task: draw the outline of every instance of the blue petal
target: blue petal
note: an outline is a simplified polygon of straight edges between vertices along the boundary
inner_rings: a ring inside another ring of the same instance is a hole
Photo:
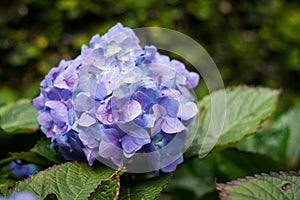
[[[102,83],[98,83],[96,89],[95,94],[95,98],[98,100],[103,100],[107,95],[107,90],[104,84]]]
[[[68,119],[68,110],[66,106],[66,105],[61,102],[57,101],[48,101],[44,104],[52,110],[50,112],[54,122],[58,127],[62,127],[66,125],[66,124],[69,120]]]
[[[167,133],[171,133],[169,134],[176,133],[183,131],[185,128],[185,127],[180,120],[176,118],[166,117],[166,119],[163,124],[162,122],[162,127],[161,127],[164,132]]]
[[[137,138],[133,137],[129,135],[126,135],[122,137],[122,147],[124,152],[125,157],[130,157],[137,151],[142,148],[143,145],[150,143],[150,141],[148,140]]]
[[[200,79],[198,74],[194,72],[189,72],[187,78],[187,83],[188,87],[193,88],[194,88],[198,85],[199,79]]]
[[[43,128],[50,129],[52,126],[53,122],[51,114],[48,112],[41,112],[38,117],[38,119],[37,119],[39,123]]]
[[[44,97],[41,93],[39,96],[33,99],[33,104],[36,109],[39,110],[43,109],[44,105]]]
[[[74,101],[74,108],[76,111],[82,113],[80,112],[85,112],[91,110],[93,107],[93,101],[90,97],[88,93],[80,92],[82,93],[77,94]]]
[[[131,101],[127,101],[124,105],[123,103],[122,108],[120,115],[119,113],[119,121],[128,122],[132,121],[134,119],[139,116],[142,112],[142,110],[141,106],[138,101],[133,100],[129,100]]]
[[[97,159],[98,153],[98,148],[93,149],[85,148],[84,147],[83,151],[90,166],[92,166],[96,159]]]
[[[162,167],[162,171],[165,172],[169,172],[167,173],[175,171],[177,167],[177,165],[182,163],[183,162],[183,158],[182,156],[180,157],[176,160],[170,164],[164,167]]]
[[[110,109],[106,109],[106,106],[104,104],[100,104],[100,105],[97,110],[96,112],[96,116],[98,120],[104,124],[109,125],[113,124],[115,121],[114,117],[111,110]]]
[[[167,98],[163,98],[160,100],[160,104],[164,107],[167,112],[168,116],[173,117],[177,117],[179,106],[179,102],[176,100],[171,98],[165,97]]]
[[[95,122],[96,124],[96,119],[89,115],[90,114],[84,113],[83,113],[78,120],[78,124],[81,126],[86,127],[88,127],[94,124]]]
[[[197,105],[193,102],[186,102],[188,103],[184,103],[180,104],[180,110],[178,114],[178,117],[182,118],[180,119],[183,120],[188,120],[194,117],[195,117],[198,112],[198,110]]]

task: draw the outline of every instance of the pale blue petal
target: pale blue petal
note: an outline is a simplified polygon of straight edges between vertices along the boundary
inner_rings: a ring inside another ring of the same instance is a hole
[[[162,129],[165,133],[171,133],[169,134],[176,133],[183,131],[185,128],[185,127],[180,120],[176,118],[166,117],[165,121],[163,122],[161,127]]]

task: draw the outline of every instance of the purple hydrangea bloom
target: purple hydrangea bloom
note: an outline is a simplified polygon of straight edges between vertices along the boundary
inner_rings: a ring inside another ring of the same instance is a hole
[[[7,198],[5,197],[0,196],[0,200],[38,200],[38,198],[32,194],[28,192],[24,191],[25,192],[15,193],[14,193],[8,197]]]
[[[24,163],[20,160],[16,160],[9,163],[9,167],[13,176],[16,176],[18,178],[25,178],[39,171],[39,167],[37,165],[30,163]]]
[[[102,36],[96,35],[90,40],[90,47],[83,45],[81,53],[76,59],[69,61],[62,61],[58,67],[52,69],[41,83],[41,95],[33,100],[34,105],[39,111],[38,120],[41,126],[42,131],[57,144],[65,158],[69,160],[82,158],[83,153],[91,166],[96,160],[110,160],[117,166],[122,165],[139,153],[157,152],[159,159],[157,164],[162,171],[169,172],[174,171],[177,165],[183,161],[182,152],[188,136],[187,126],[191,123],[198,112],[194,97],[190,90],[198,85],[199,75],[194,72],[189,72],[181,62],[160,54],[154,46],[140,47],[138,39],[132,30],[124,27],[119,23]],[[171,145],[175,147],[164,148]]]

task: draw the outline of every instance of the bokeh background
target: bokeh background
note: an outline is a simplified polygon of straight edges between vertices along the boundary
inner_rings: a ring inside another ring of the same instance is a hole
[[[1,0],[0,5],[0,105],[21,98],[34,98],[39,92],[39,83],[50,69],[58,64],[61,59],[70,59],[79,54],[82,44],[88,44],[89,39],[96,33],[103,34],[112,26],[119,22],[126,26],[133,28],[148,26],[155,26],[173,29],[186,34],[200,43],[212,57],[220,71],[226,86],[245,84],[255,86],[262,86],[282,89],[277,112],[284,111],[298,102],[300,98],[300,2],[296,0],[285,1],[281,0],[256,0],[246,1],[224,0],[195,0],[191,1],[169,0],[119,0],[114,2],[109,0],[100,0],[96,1],[88,0],[54,0],[50,1],[32,0]],[[32,146],[41,135],[41,133],[31,135],[0,136],[0,143],[1,147],[0,158],[6,157],[9,151],[15,151],[26,150]],[[186,195],[194,195],[188,191]]]

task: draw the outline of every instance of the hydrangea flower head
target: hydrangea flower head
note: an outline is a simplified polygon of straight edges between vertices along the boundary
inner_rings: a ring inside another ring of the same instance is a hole
[[[51,70],[42,82],[40,96],[34,99],[34,105],[39,111],[38,119],[42,130],[54,143],[58,144],[65,158],[69,160],[76,159],[82,159],[83,154],[91,166],[97,160],[108,160],[117,166],[123,165],[136,155],[156,152],[157,158],[148,162],[155,162],[156,168],[168,172],[174,171],[177,165],[183,161],[182,153],[188,134],[187,128],[198,112],[195,100],[190,90],[198,85],[199,77],[196,72],[189,72],[181,62],[160,54],[154,46],[147,46],[143,48],[139,45],[139,40],[132,30],[124,27],[119,23],[102,36],[96,35],[90,40],[90,46],[83,46],[81,53],[76,59],[69,61],[62,61],[59,66]]]

